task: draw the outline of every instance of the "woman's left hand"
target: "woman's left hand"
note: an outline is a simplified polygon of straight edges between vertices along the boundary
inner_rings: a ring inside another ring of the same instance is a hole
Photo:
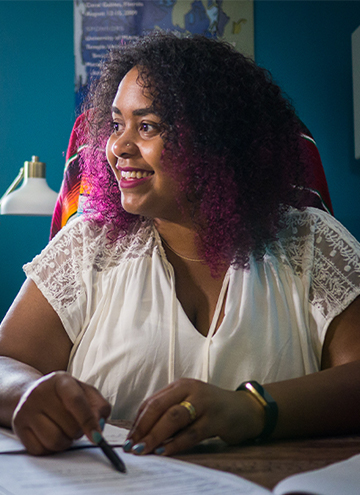
[[[230,391],[193,379],[184,378],[174,382],[143,402],[138,412],[134,425],[129,434],[124,450],[139,454],[153,453],[166,455],[170,455],[191,447],[208,438],[218,436],[229,444],[239,443],[247,439],[254,438],[260,434],[264,425],[264,412],[262,406],[246,392],[238,392]],[[186,404],[181,406],[181,402],[190,403],[192,408]]]

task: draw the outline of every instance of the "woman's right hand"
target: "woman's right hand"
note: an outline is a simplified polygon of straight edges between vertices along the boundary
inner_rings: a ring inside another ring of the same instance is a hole
[[[64,371],[58,371],[47,374],[35,381],[22,395],[12,416],[12,427],[30,454],[41,455],[64,450],[69,447],[74,439],[78,439],[84,434],[92,441],[92,433],[95,431],[102,432],[99,423],[100,418],[106,419],[111,411],[111,406],[94,387],[79,381]]]

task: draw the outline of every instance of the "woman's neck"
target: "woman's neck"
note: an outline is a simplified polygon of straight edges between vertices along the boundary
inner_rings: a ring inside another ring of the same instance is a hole
[[[196,232],[192,224],[179,224],[162,220],[155,219],[154,224],[162,239],[164,244],[172,253],[185,260],[195,262],[203,261],[198,251],[196,244]]]

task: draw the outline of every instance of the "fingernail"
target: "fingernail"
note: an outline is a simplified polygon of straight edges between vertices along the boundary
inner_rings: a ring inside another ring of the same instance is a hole
[[[93,442],[96,444],[97,444],[102,440],[102,436],[101,433],[95,430],[91,432],[91,434]]]
[[[132,451],[136,454],[140,454],[144,451],[145,447],[145,443],[138,443],[140,444],[136,444],[132,449]]]
[[[132,449],[133,445],[133,441],[131,440],[126,440],[123,446],[123,450],[126,452],[128,452]]]
[[[104,430],[105,424],[105,420],[104,418],[100,418],[99,423],[99,425],[102,431]]]
[[[161,455],[165,452],[165,448],[164,446],[160,446],[162,447],[157,447],[159,448],[155,449],[154,453],[157,455]]]

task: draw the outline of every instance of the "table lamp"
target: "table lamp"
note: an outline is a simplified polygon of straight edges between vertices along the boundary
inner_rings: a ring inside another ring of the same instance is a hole
[[[46,181],[45,174],[46,164],[39,161],[38,156],[32,156],[32,161],[24,161],[24,167],[21,168],[18,175],[0,200],[1,215],[38,215],[45,216],[53,214],[54,208],[58,193],[49,188]],[[20,188],[16,189],[23,179],[23,183]]]

